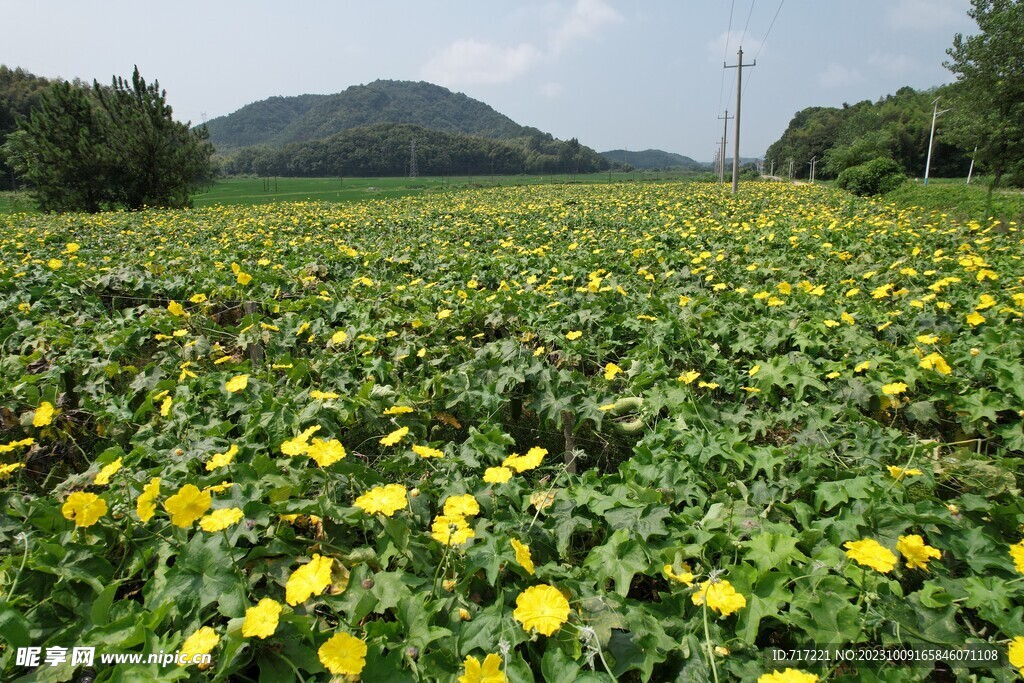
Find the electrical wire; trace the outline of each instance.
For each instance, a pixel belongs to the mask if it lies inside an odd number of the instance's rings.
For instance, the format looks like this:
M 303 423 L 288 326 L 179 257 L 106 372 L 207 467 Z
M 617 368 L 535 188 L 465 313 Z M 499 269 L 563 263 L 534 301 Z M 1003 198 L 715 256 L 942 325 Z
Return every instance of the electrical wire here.
M 731 33 L 731 27 L 735 4 L 735 0 L 732 0 L 730 11 L 729 21 L 725 37 L 725 45 L 723 59 L 723 64 L 725 64 L 728 54 L 729 41 Z M 725 74 L 725 68 L 723 66 L 720 87 L 719 101 L 716 113 L 722 109 L 722 95 L 724 90 Z

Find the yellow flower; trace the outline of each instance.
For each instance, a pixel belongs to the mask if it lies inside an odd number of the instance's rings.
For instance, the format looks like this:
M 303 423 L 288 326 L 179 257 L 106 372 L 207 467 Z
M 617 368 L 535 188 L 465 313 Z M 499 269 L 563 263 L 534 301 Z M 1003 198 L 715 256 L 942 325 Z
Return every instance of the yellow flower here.
M 506 683 L 507 679 L 502 668 L 502 659 L 498 654 L 490 653 L 485 658 L 482 665 L 476 657 L 467 656 L 464 662 L 465 674 L 458 678 L 458 683 Z
M 56 412 L 54 407 L 49 401 L 43 401 L 37 408 L 33 420 L 33 426 L 38 428 L 39 427 L 47 426 L 52 423 L 54 416 Z
M 183 308 L 179 302 L 172 300 L 167 304 L 167 309 L 173 316 L 180 317 L 187 316 L 187 312 Z
M 220 638 L 212 628 L 204 625 L 188 637 L 180 647 L 179 652 L 183 659 L 190 661 L 198 655 L 202 655 L 209 654 L 212 650 L 219 642 Z
M 760 371 L 761 367 L 759 364 L 755 364 L 755 365 L 751 367 L 748 371 L 748 376 L 754 377 L 752 376 L 754 376 Z
M 179 491 L 164 502 L 164 508 L 171 516 L 171 523 L 178 527 L 187 528 L 204 515 L 211 506 L 211 494 L 207 491 L 201 491 L 195 486 L 191 484 L 185 484 Z
M 854 373 L 862 372 L 870 369 L 871 365 L 871 361 L 864 361 L 857 364 L 854 369 Z
M 34 445 L 36 439 L 29 437 L 24 439 L 10 442 L 6 444 L 0 445 L 0 454 L 11 452 L 17 448 Z
M 409 427 L 402 427 L 381 438 L 379 441 L 380 444 L 386 446 L 392 446 L 400 442 L 409 432 Z
M 975 311 L 966 317 L 966 321 L 972 326 L 976 326 L 981 324 L 985 322 L 986 318 L 976 311 Z
M 1008 659 L 1011 666 L 1018 668 L 1020 675 L 1024 676 L 1024 636 L 1015 636 L 1008 648 Z
M 437 541 L 446 545 L 460 545 L 475 537 L 475 533 L 463 516 L 453 515 L 437 515 L 433 521 L 431 529 L 431 536 Z
M 842 324 L 832 319 L 825 319 L 823 322 L 826 327 L 831 328 L 837 327 Z
M 242 636 L 247 637 L 257 637 L 263 639 L 272 635 L 276 630 L 282 608 L 281 604 L 271 598 L 262 598 L 256 606 L 247 608 L 244 622 L 242 628 Z
M 917 468 L 904 468 L 896 466 L 888 466 L 887 468 L 891 476 L 897 480 L 900 480 L 907 476 L 919 476 L 923 474 L 923 471 Z
M 932 334 L 926 334 L 917 336 L 916 341 L 923 344 L 933 344 L 937 343 L 940 339 L 938 335 Z
M 218 509 L 203 517 L 199 521 L 199 525 L 204 531 L 213 532 L 224 530 L 236 524 L 243 519 L 244 513 L 239 507 Z
M 521 542 L 518 539 L 512 538 L 511 541 L 515 554 L 517 562 L 531 575 L 535 574 L 535 569 L 530 549 L 528 545 Z
M 189 301 L 196 304 L 203 303 L 207 301 L 207 295 L 204 293 L 199 293 L 190 297 Z
M 173 403 L 173 399 L 169 396 L 164 398 L 160 407 L 159 412 L 162 417 L 167 417 L 170 413 L 171 408 Z
M 320 426 L 316 425 L 305 430 L 295 437 L 282 443 L 280 449 L 283 454 L 291 456 L 296 456 L 306 453 L 310 447 L 308 441 L 311 436 L 320 430 Z
M 237 283 L 240 285 L 247 285 L 251 282 L 252 278 L 250 274 L 240 271 L 236 274 Z
M 461 495 L 449 496 L 445 501 L 443 508 L 443 514 L 447 516 L 469 517 L 479 514 L 480 508 L 478 502 L 472 494 L 463 494 Z
M 951 368 L 942 356 L 936 352 L 932 352 L 920 360 L 919 366 L 924 369 L 933 369 L 941 374 L 946 375 L 951 374 Z
M 230 488 L 234 485 L 232 482 L 224 481 L 221 484 L 217 485 L 208 486 L 203 489 L 203 493 L 219 493 L 224 491 Z
M 491 467 L 486 469 L 482 480 L 487 483 L 505 483 L 509 481 L 513 475 L 512 470 L 506 467 L 500 466 L 502 467 Z
M 159 491 L 161 479 L 157 477 L 151 479 L 149 483 L 144 486 L 143 491 L 139 496 L 137 500 L 136 512 L 142 522 L 147 522 L 155 514 L 156 508 L 156 500 L 159 495 Z
M 322 594 L 331 583 L 331 575 L 334 559 L 314 554 L 310 562 L 300 567 L 293 572 L 286 582 L 286 603 L 293 606 L 304 602 L 312 596 Z
M 63 264 L 61 260 L 52 258 L 47 262 L 48 267 L 52 270 L 56 270 L 62 267 Z
M 734 587 L 726 580 L 719 579 L 713 582 L 709 580 L 701 583 L 691 599 L 694 605 L 700 606 L 706 602 L 708 607 L 717 612 L 722 616 L 727 616 L 746 606 L 746 600 L 744 596 L 735 591 Z
M 541 635 L 549 636 L 559 629 L 568 619 L 570 611 L 570 605 L 564 595 L 556 587 L 545 584 L 540 584 L 526 589 L 516 598 L 516 608 L 513 614 L 515 620 L 520 622 L 527 632 L 537 630 Z
M 67 519 L 75 522 L 76 527 L 88 527 L 96 523 L 107 511 L 107 502 L 95 494 L 86 492 L 73 492 L 67 498 L 62 507 L 62 515 Z
M 420 445 L 413 445 L 412 450 L 414 453 L 424 458 L 441 458 L 444 456 L 444 452 L 438 449 Z
M 436 317 L 437 320 L 443 320 L 451 316 L 452 311 L 449 309 L 442 309 L 437 312 Z
M 554 502 L 557 493 L 553 491 L 544 492 L 538 491 L 531 494 L 530 499 L 530 504 L 540 510 L 550 507 Z
M 238 446 L 233 444 L 223 453 L 215 453 L 210 460 L 206 462 L 205 467 L 206 471 L 212 471 L 218 468 L 227 466 L 231 463 L 238 452 Z
M 843 312 L 841 315 L 841 320 L 846 323 L 851 325 L 855 324 L 855 318 L 847 312 Z
M 539 447 L 533 447 L 528 451 L 526 455 L 521 456 L 513 454 L 509 456 L 503 461 L 502 466 L 509 468 L 518 473 L 534 469 L 540 465 L 544 456 L 548 453 L 546 449 Z
M 249 376 L 246 374 L 241 374 L 233 377 L 226 382 L 225 387 L 226 390 L 231 393 L 236 393 L 242 391 L 247 387 Z
M 0 465 L 0 480 L 7 478 L 10 474 L 19 469 L 24 467 L 24 463 L 18 462 L 13 463 Z
M 65 247 L 65 253 L 69 254 L 73 254 L 77 252 L 80 248 L 80 244 L 73 242 L 68 242 Z
M 401 484 L 387 484 L 389 485 L 376 487 L 357 498 L 353 505 L 362 509 L 368 514 L 374 514 L 379 513 L 389 517 L 393 516 L 396 511 L 404 509 L 408 506 L 407 489 Z
M 582 337 L 582 331 L 575 330 L 567 332 L 565 336 L 567 340 L 573 341 Z
M 333 674 L 337 676 L 347 675 L 356 676 L 360 674 L 364 667 L 367 647 L 364 641 L 346 633 L 338 633 L 326 641 L 318 650 L 318 656 L 322 664 Z
M 896 545 L 896 550 L 905 557 L 907 567 L 913 569 L 921 569 L 927 571 L 927 563 L 932 559 L 941 559 L 941 551 L 925 544 L 923 538 L 919 535 L 910 535 L 906 536 L 900 536 Z
M 101 486 L 109 485 L 110 477 L 123 467 L 122 457 L 118 457 L 117 459 L 103 467 L 94 479 L 94 485 Z
M 606 380 L 610 381 L 618 374 L 622 373 L 623 371 L 621 367 L 614 363 L 606 363 L 605 369 L 604 376 Z
M 665 564 L 662 571 L 666 578 L 673 581 L 684 584 L 688 586 L 692 586 L 694 578 L 691 568 L 684 562 L 681 566 L 681 571 L 677 574 L 671 564 Z
M 337 330 L 331 337 L 331 343 L 337 345 L 344 343 L 347 340 L 348 336 L 346 332 L 342 330 Z
M 335 399 L 340 398 L 339 394 L 332 392 L 325 392 L 317 390 L 310 391 L 310 398 L 317 400 L 331 400 Z
M 891 572 L 897 563 L 896 555 L 873 539 L 865 539 L 858 541 L 848 541 L 843 546 L 847 551 L 847 557 L 856 561 L 861 565 L 869 567 L 883 573 Z
M 681 374 L 677 380 L 689 385 L 700 377 L 700 373 L 694 370 L 690 370 Z
M 882 391 L 884 395 L 894 396 L 906 391 L 908 387 L 905 383 L 901 382 L 887 384 L 882 386 Z
M 383 415 L 395 415 L 406 414 L 414 412 L 414 408 L 407 406 L 392 406 L 383 411 Z
M 816 683 L 819 679 L 818 675 L 812 673 L 808 673 L 792 668 L 787 668 L 782 671 L 774 670 L 770 673 L 763 674 L 757 679 L 757 683 Z
M 347 453 L 344 447 L 339 441 L 334 439 L 328 440 L 318 439 L 313 439 L 305 453 L 321 467 L 326 467 L 346 457 Z
M 1020 573 L 1024 574 L 1024 541 L 1021 541 L 1009 547 L 1009 553 L 1014 562 L 1016 570 Z

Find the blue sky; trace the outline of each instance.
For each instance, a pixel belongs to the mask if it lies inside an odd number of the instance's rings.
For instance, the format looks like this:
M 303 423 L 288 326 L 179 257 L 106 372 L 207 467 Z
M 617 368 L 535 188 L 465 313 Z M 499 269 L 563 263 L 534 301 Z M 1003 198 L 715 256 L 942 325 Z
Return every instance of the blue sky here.
M 735 69 L 722 71 L 723 60 L 734 65 L 741 40 L 745 61 L 757 58 L 756 68 L 744 70 L 741 156 L 760 156 L 782 133 L 795 112 L 807 106 L 833 106 L 881 97 L 905 85 L 924 89 L 953 80 L 941 64 L 956 32 L 973 33 L 977 26 L 966 16 L 969 0 L 526 0 L 519 2 L 467 0 L 323 2 L 234 1 L 155 3 L 124 0 L 89 2 L 0 0 L 0 12 L 9 28 L 0 46 L 0 62 L 42 75 L 108 81 L 113 74 L 128 76 L 136 63 L 146 79 L 159 79 L 178 118 L 198 123 L 270 96 L 333 92 L 378 79 L 427 80 L 483 101 L 522 124 L 534 126 L 561 138 L 574 137 L 597 150 L 658 148 L 709 161 L 722 132 L 718 115 L 735 108 Z

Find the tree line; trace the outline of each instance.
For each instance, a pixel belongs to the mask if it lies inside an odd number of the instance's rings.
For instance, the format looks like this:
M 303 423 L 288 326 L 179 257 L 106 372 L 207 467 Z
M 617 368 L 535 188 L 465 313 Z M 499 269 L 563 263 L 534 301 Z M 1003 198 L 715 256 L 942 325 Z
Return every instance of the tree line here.
M 348 176 L 377 177 L 409 175 L 414 141 L 418 174 L 431 176 L 500 174 L 587 173 L 603 171 L 613 167 L 610 162 L 574 139 L 562 142 L 538 131 L 529 137 L 512 140 L 500 140 L 428 129 L 417 125 L 385 123 L 347 130 L 324 139 L 287 144 L 282 147 L 254 146 L 242 149 L 218 159 L 222 172 L 228 175 L 266 175 L 312 177 Z

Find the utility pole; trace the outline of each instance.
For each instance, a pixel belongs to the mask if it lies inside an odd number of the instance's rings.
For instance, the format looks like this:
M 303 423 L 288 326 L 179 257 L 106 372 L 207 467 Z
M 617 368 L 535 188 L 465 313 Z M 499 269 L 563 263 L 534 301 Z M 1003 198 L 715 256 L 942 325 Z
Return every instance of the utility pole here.
M 941 98 L 937 97 L 933 102 L 933 116 L 931 124 L 931 130 L 929 140 L 929 145 L 923 184 L 926 187 L 928 183 L 934 136 L 937 117 L 943 113 L 950 111 L 949 109 L 939 111 L 937 108 L 937 102 Z
M 771 162 L 771 168 L 769 176 L 774 177 L 775 158 Z
M 814 156 L 809 162 L 810 170 L 809 175 L 809 179 L 810 185 L 814 183 L 815 172 L 815 168 L 817 156 Z
M 411 146 L 409 168 L 409 177 L 414 178 L 418 177 L 418 170 L 417 161 L 415 140 L 411 141 Z
M 792 181 L 793 177 L 793 168 L 794 162 L 793 158 L 789 158 L 789 180 Z
M 743 64 L 743 51 L 740 45 L 738 52 L 738 61 L 737 65 L 731 65 L 723 64 L 724 68 L 737 68 L 737 99 L 735 120 L 734 152 L 732 182 L 732 192 L 735 196 L 738 190 L 739 159 L 740 149 L 740 122 L 742 87 L 742 69 L 756 66 L 756 58 L 752 64 Z
M 974 166 L 974 162 L 977 150 L 977 144 L 972 155 L 971 162 L 967 179 L 967 184 L 969 186 L 972 175 Z M 13 181 L 13 174 L 12 176 L 12 183 Z
M 725 154 L 726 150 L 728 121 L 735 118 L 735 116 L 731 117 L 728 115 L 728 111 L 726 108 L 724 116 L 719 116 L 718 119 L 723 121 L 723 133 L 721 145 L 721 156 L 720 179 L 720 183 L 724 184 L 725 162 Z

